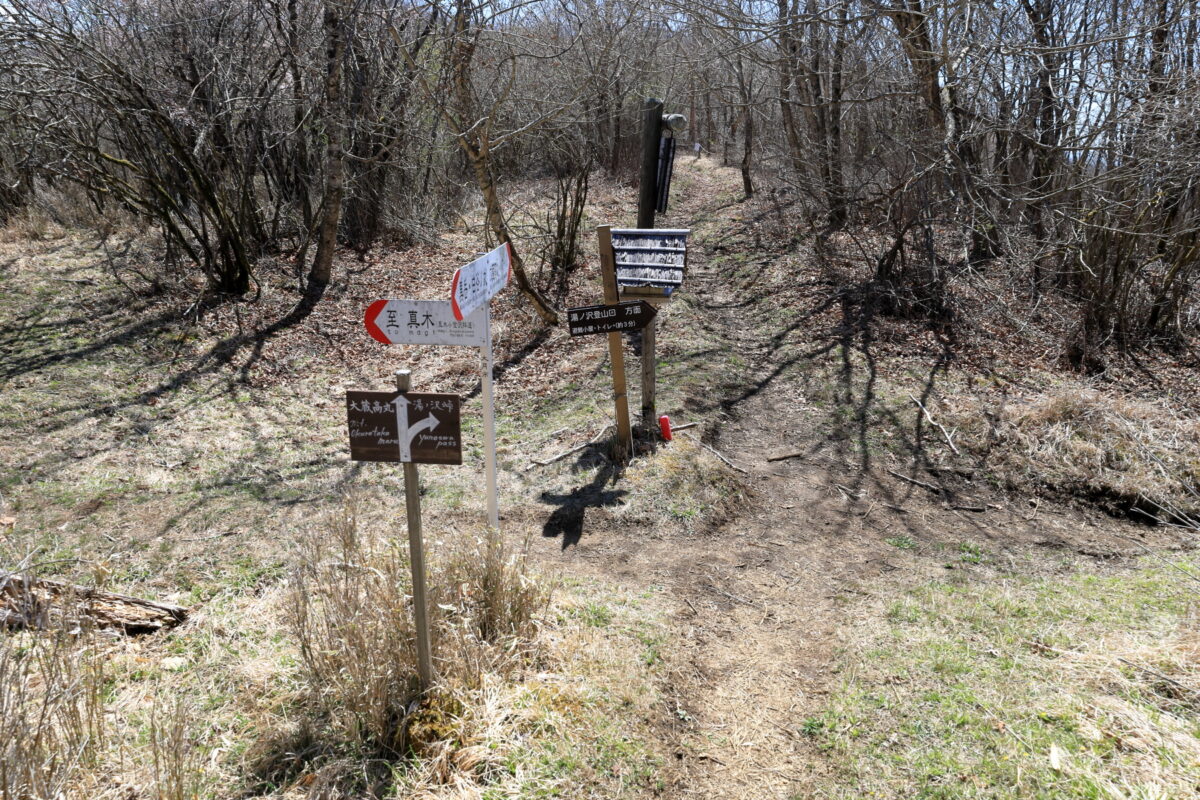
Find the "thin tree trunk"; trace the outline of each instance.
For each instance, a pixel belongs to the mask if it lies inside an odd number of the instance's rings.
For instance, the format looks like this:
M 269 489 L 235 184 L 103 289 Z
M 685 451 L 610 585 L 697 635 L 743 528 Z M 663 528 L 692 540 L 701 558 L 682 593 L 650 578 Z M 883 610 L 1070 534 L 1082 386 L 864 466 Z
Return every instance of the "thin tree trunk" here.
M 327 66 L 325 88 L 327 146 L 326 151 L 325 188 L 316 254 L 309 274 L 309 283 L 324 287 L 330 281 L 332 261 L 337 242 L 337 233 L 344 191 L 344 164 L 341 101 L 342 66 L 345 45 L 343 13 L 345 9 L 338 0 L 327 0 L 324 15 L 324 25 L 327 36 Z

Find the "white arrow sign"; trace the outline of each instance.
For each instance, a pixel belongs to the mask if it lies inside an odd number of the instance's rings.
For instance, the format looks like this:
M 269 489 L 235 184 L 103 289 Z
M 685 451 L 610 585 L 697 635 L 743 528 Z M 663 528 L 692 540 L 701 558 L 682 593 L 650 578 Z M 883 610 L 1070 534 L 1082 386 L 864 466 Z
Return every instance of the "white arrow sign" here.
M 511 254 L 506 243 L 459 269 L 454 273 L 451 289 L 451 303 L 454 316 L 457 320 L 462 320 L 471 315 L 473 311 L 485 305 L 490 299 L 507 285 L 511 272 Z
M 410 344 L 483 346 L 487 341 L 486 323 L 482 310 L 461 320 L 455 318 L 450 302 L 443 300 L 390 299 L 374 301 L 366 310 L 364 320 L 367 331 L 376 340 L 386 344 Z
M 401 462 L 407 463 L 412 461 L 411 450 L 412 443 L 419 434 L 425 431 L 433 431 L 441 422 L 432 412 L 425 418 L 410 426 L 408 420 L 409 401 L 406 396 L 402 394 L 395 401 L 399 448 Z
M 439 421 L 435 415 L 431 412 L 428 417 L 419 421 L 414 425 L 410 425 L 407 430 L 407 439 L 409 448 L 417 435 L 426 430 L 431 431 L 438 427 Z

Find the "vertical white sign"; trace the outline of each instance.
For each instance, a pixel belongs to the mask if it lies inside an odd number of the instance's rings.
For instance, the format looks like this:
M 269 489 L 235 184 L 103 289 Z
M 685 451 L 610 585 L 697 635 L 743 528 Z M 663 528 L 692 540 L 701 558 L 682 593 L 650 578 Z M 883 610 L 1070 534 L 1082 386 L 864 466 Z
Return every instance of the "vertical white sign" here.
M 511 272 L 511 254 L 506 243 L 458 269 L 454 274 L 451 289 L 451 305 L 454 316 L 457 320 L 462 320 L 487 303 L 490 299 L 507 285 Z

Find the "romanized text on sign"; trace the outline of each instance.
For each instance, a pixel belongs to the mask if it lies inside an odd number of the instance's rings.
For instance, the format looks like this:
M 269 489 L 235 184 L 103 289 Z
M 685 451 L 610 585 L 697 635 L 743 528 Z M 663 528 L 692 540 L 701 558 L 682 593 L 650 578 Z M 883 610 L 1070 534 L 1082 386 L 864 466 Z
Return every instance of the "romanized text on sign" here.
M 455 318 L 451 303 L 445 300 L 422 300 L 393 299 L 376 301 L 367 308 L 364 321 L 368 332 L 375 339 L 386 344 L 410 344 L 484 346 L 487 341 L 486 321 L 482 309 L 461 320 Z

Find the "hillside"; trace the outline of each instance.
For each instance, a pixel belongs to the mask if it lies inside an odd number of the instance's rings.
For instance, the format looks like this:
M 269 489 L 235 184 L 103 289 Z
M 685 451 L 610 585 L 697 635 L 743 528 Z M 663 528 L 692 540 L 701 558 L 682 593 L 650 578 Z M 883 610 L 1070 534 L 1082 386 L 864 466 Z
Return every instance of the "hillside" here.
M 776 195 L 743 202 L 739 171 L 689 156 L 677 163 L 672 207 L 658 225 L 694 231 L 685 289 L 658 315 L 659 412 L 694 426 L 668 443 L 649 439 L 628 465 L 610 458 L 611 386 L 605 340 L 543 327 L 511 289 L 494 302 L 503 548 L 525 557 L 505 562 L 484 534 L 478 357 L 474 350 L 379 346 L 363 331 L 362 310 L 378 297 L 444 298 L 453 269 L 472 258 L 486 238 L 474 222 L 440 233 L 435 243 L 340 256 L 326 297 L 305 311 L 286 262 L 261 267 L 262 299 L 195 309 L 187 276 L 157 274 L 141 246 L 60 229 L 0 244 L 0 567 L 187 607 L 185 623 L 146 637 L 90 632 L 75 687 L 100 674 L 95 694 L 77 698 L 100 743 L 61 776 L 66 797 L 1188 797 L 1200 779 L 1193 503 L 1200 454 L 1191 356 L 1156 351 L 1093 375 L 1064 370 L 1050 301 L 1034 320 L 1009 311 L 1000 275 L 963 284 L 949 323 L 883 314 L 864 283 L 873 266 L 867 233 L 826 236 L 800 225 Z M 347 700 L 358 652 L 333 608 L 383 641 L 408 601 L 403 586 L 404 498 L 397 468 L 347 460 L 344 389 L 387 389 L 397 368 L 411 367 L 415 387 L 464 395 L 464 465 L 421 468 L 426 535 L 447 627 L 488 605 L 479 563 L 512 569 L 512 639 L 448 644 L 444 696 L 378 725 L 402 738 L 385 746 L 366 736 L 377 694 Z M 627 185 L 600 182 L 586 211 L 584 252 L 563 305 L 600 301 L 594 226 L 632 224 L 636 197 Z M 37 632 L 3 633 L 0 699 L 18 704 Z M 321 578 L 325 563 L 362 570 L 359 578 Z

